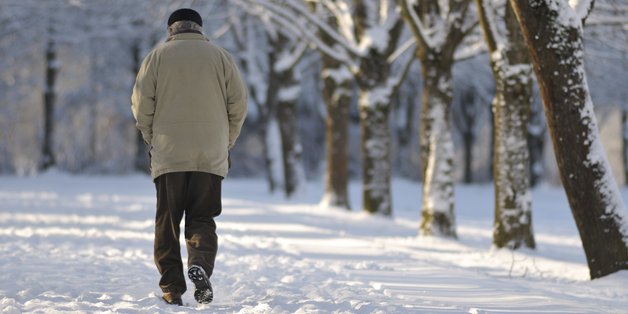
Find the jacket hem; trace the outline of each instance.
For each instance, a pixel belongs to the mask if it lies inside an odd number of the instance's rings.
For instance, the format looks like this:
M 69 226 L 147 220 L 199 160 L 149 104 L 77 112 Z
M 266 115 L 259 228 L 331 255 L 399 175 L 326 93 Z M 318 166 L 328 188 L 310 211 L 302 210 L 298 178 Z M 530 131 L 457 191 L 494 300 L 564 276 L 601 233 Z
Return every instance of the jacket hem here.
M 175 168 L 177 167 L 173 168 L 168 168 L 153 172 L 151 174 L 153 181 L 158 177 L 161 175 L 168 173 L 177 172 L 184 172 L 193 171 L 210 173 L 216 175 L 220 176 L 224 178 L 227 176 L 228 171 L 221 171 L 213 169 L 202 168 L 184 167 Z

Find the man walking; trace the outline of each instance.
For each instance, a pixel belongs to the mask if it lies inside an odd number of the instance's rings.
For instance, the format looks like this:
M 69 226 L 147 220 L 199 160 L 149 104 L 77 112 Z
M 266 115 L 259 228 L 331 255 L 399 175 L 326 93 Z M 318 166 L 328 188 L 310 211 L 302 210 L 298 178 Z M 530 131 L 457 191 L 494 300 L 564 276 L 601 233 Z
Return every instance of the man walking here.
M 229 168 L 228 155 L 240 132 L 247 111 L 247 91 L 233 58 L 225 50 L 210 42 L 202 33 L 202 20 L 199 14 L 191 9 L 181 9 L 172 13 L 168 20 L 168 39 L 150 52 L 143 62 L 136 79 L 132 97 L 132 111 L 145 142 L 150 146 L 151 172 L 157 190 L 157 207 L 155 227 L 154 259 L 161 276 L 159 284 L 163 292 L 163 298 L 167 303 L 182 305 L 181 295 L 186 291 L 186 286 L 179 243 L 180 223 L 185 215 L 185 237 L 188 256 L 188 276 L 195 285 L 195 300 L 200 303 L 210 303 L 214 297 L 209 279 L 212 274 L 217 251 L 217 238 L 214 218 L 221 213 L 221 183 Z

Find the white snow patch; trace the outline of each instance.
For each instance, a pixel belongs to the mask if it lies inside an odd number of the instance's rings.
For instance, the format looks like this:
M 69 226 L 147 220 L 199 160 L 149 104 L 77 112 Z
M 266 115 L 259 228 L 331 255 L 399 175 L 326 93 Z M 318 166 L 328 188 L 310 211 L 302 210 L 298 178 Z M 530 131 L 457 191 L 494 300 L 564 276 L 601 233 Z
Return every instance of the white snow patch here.
M 341 66 L 341 67 L 333 69 L 324 69 L 322 72 L 322 78 L 327 79 L 325 78 L 330 78 L 336 82 L 338 84 L 339 84 L 346 81 L 350 81 L 353 79 L 353 75 L 346 66 Z
M 617 313 L 628 307 L 628 272 L 624 271 L 591 282 L 580 240 L 562 189 L 549 187 L 534 190 L 538 250 L 511 251 L 491 249 L 492 185 L 457 186 L 458 240 L 415 237 L 420 214 L 416 210 L 419 184 L 400 179 L 392 181 L 395 207 L 395 219 L 370 216 L 359 212 L 320 210 L 316 205 L 323 188 L 322 182 L 312 182 L 307 188 L 317 192 L 287 202 L 280 196 L 268 195 L 263 179 L 226 179 L 223 185 L 223 213 L 218 219 L 219 251 L 212 280 L 216 298 L 211 305 L 197 305 L 190 292 L 183 295 L 184 307 L 174 307 L 163 303 L 152 255 L 154 226 L 145 223 L 154 219 L 155 197 L 154 186 L 148 176 L 88 177 L 55 174 L 31 178 L 0 177 L 0 281 L 7 283 L 0 288 L 0 309 L 5 313 L 42 312 L 139 312 L 162 313 L 176 312 L 199 313 L 340 313 L 523 312 Z M 350 184 L 351 202 L 361 209 L 360 181 Z M 89 209 L 79 199 L 79 195 L 91 195 Z M 127 211 L 136 204 L 141 204 L 141 210 Z M 15 234 L 14 230 L 33 231 Z
M 366 29 L 364 34 L 361 38 L 361 40 L 358 47 L 360 51 L 365 52 L 372 48 L 373 48 L 380 52 L 384 52 L 388 46 L 389 36 L 388 31 L 383 27 L 378 25 Z
M 301 87 L 299 84 L 295 84 L 295 85 L 283 87 L 280 87 L 278 94 L 278 99 L 281 101 L 289 102 L 290 101 L 295 101 L 298 97 L 301 91 Z

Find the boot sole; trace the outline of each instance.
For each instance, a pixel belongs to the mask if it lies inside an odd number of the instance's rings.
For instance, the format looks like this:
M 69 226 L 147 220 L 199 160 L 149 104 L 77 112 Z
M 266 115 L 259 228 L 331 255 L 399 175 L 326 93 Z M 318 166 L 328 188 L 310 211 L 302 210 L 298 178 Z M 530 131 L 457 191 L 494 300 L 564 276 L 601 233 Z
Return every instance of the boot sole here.
M 198 303 L 205 304 L 209 303 L 213 301 L 213 292 L 210 283 L 204 270 L 197 266 L 192 266 L 188 271 L 188 276 L 195 286 L 194 298 Z

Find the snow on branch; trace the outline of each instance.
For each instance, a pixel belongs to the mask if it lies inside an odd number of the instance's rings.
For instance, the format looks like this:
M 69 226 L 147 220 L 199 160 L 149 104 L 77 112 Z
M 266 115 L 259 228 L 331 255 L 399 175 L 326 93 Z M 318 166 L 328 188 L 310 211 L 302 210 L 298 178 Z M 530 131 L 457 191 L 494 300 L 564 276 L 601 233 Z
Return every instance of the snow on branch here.
M 403 43 L 388 57 L 387 61 L 388 63 L 392 63 L 407 50 L 410 48 L 415 46 L 416 42 L 416 40 L 412 37 Z
M 436 43 L 429 33 L 425 26 L 419 17 L 414 9 L 414 5 L 417 5 L 417 0 L 403 0 L 403 5 L 405 6 L 415 28 L 418 32 L 418 34 L 424 43 L 430 48 L 435 48 L 441 43 Z
M 462 49 L 457 49 L 454 55 L 454 60 L 459 61 L 469 59 L 478 55 L 482 53 L 486 52 L 486 47 L 483 42 L 479 41 L 475 41 L 475 42 L 461 48 Z
M 345 49 L 336 45 L 330 46 L 323 42 L 316 34 L 317 29 L 312 29 L 306 22 L 299 18 L 302 15 L 297 15 L 290 11 L 263 0 L 256 1 L 250 0 L 235 0 L 234 2 L 253 15 L 263 18 L 267 18 L 273 23 L 277 25 L 284 31 L 288 31 L 292 32 L 297 36 L 301 36 L 320 51 L 331 58 L 339 62 L 344 63 L 353 68 L 356 67 L 355 61 L 349 57 Z
M 499 50 L 504 48 L 504 46 L 507 41 L 504 34 L 501 33 L 499 28 L 497 24 L 499 20 L 503 20 L 503 18 L 498 18 L 496 12 L 495 0 L 480 0 L 481 8 L 478 8 L 485 18 L 484 21 L 485 22 L 489 32 L 486 34 L 489 38 L 489 43 L 496 46 L 494 47 L 488 47 L 491 49 Z
M 332 38 L 341 46 L 349 52 L 357 56 L 363 56 L 363 53 L 358 48 L 355 42 L 350 41 L 331 28 L 328 24 L 321 20 L 310 12 L 308 8 L 304 7 L 299 1 L 293 0 L 283 0 L 281 2 L 289 6 L 297 13 L 304 18 L 319 30 L 325 33 Z M 255 2 L 262 4 L 267 4 L 282 11 L 284 9 L 276 5 L 271 4 L 266 0 L 258 0 Z
M 352 13 L 350 9 L 351 6 L 344 0 L 333 1 L 327 0 L 322 0 L 318 2 L 321 2 L 324 6 L 335 18 L 337 22 L 340 34 L 350 42 L 356 44 L 357 42 L 355 38 L 354 31 L 354 25 Z
M 274 68 L 274 72 L 282 72 L 294 67 L 298 62 L 301 58 L 306 50 L 307 46 L 306 42 L 301 40 L 297 43 L 295 48 L 290 52 L 281 55 L 279 60 L 275 63 Z
M 427 27 L 418 15 L 414 8 L 418 5 L 418 0 L 402 0 L 405 7 L 413 23 L 418 34 L 427 47 L 431 49 L 436 49 L 441 47 L 446 44 L 448 34 L 451 34 L 453 28 L 462 28 L 462 24 L 467 13 L 468 4 L 468 0 L 450 1 L 438 1 L 439 11 L 430 13 L 433 25 Z M 463 32 L 470 31 L 470 28 L 465 28 Z M 471 29 L 474 27 L 473 23 L 469 26 Z

